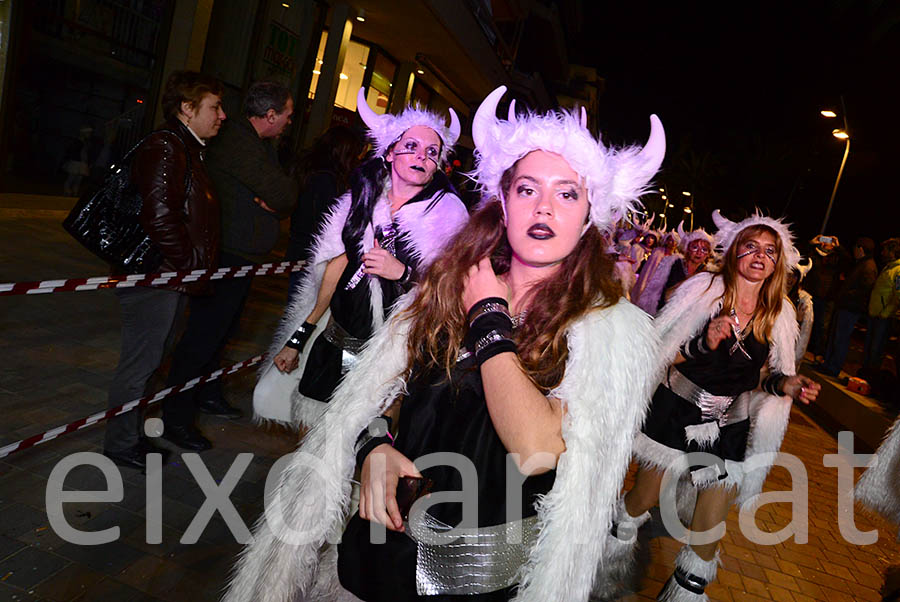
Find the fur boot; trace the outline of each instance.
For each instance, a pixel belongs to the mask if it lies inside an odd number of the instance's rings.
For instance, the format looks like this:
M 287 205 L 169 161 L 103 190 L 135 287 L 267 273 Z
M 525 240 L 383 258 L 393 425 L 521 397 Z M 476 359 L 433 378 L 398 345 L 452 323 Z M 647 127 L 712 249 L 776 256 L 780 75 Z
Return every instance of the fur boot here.
M 670 578 L 658 596 L 657 600 L 669 602 L 708 602 L 709 598 L 704 592 L 705 587 L 715 579 L 719 561 L 718 550 L 714 559 L 707 561 L 700 558 L 689 545 L 685 545 L 676 557 L 674 574 Z
M 609 599 L 622 593 L 628 587 L 632 574 L 638 529 L 650 519 L 650 513 L 646 512 L 637 517 L 631 517 L 625 509 L 624 498 L 620 497 L 616 506 L 614 521 L 610 531 L 607 535 L 602 559 L 596 573 L 592 593 L 592 599 Z

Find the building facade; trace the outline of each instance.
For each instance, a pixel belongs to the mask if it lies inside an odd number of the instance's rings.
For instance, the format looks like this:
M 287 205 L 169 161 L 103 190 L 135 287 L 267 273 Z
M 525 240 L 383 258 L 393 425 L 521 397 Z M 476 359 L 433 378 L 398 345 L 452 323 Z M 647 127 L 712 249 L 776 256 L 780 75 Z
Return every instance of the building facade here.
M 561 18 L 557 2 L 529 0 L 0 0 L 0 125 L 5 133 L 0 140 L 0 191 L 57 193 L 64 178 L 63 166 L 75 148 L 87 147 L 89 162 L 98 176 L 161 119 L 160 90 L 168 74 L 177 69 L 200 69 L 221 79 L 226 86 L 225 109 L 230 118 L 239 116 L 241 95 L 252 81 L 265 78 L 282 80 L 295 92 L 295 119 L 291 129 L 281 142 L 286 155 L 304 147 L 334 123 L 356 124 L 356 90 L 364 86 L 369 104 L 376 112 L 396 112 L 411 101 L 443 113 L 452 106 L 463 121 L 462 165 L 472 152 L 467 120 L 483 97 L 499 84 L 507 85 L 521 107 L 543 110 L 561 104 L 596 101 L 596 95 L 558 96 L 571 88 L 572 73 L 567 62 L 564 23 L 576 23 L 579 2 L 562 2 L 567 18 Z

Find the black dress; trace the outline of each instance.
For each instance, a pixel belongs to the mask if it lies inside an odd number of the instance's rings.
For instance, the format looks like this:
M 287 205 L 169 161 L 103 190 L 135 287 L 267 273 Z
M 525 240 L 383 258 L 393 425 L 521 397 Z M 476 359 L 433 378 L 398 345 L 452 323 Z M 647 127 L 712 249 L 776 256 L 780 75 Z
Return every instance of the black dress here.
M 408 384 L 408 395 L 403 401 L 395 444 L 396 449 L 412 460 L 433 452 L 452 452 L 469 458 L 477 472 L 477 489 L 478 525 L 482 527 L 507 523 L 506 493 L 507 473 L 521 478 L 492 424 L 486 404 L 481 378 L 473 358 L 469 357 L 457 363 L 451 383 L 441 368 L 413 375 Z M 485 594 L 462 596 L 438 595 L 418 596 L 416 592 L 416 544 L 407 534 L 388 531 L 385 544 L 371 544 L 369 522 L 361 519 L 357 513 L 351 519 L 339 545 L 338 572 L 342 586 L 366 601 L 402 602 L 408 600 L 427 600 L 435 602 L 458 600 L 500 601 L 509 599 L 515 594 L 512 587 Z M 523 479 L 521 519 L 536 515 L 535 503 L 539 496 L 550 491 L 555 479 L 555 470 Z M 449 466 L 436 466 L 421 472 L 434 481 L 433 491 L 462 491 L 461 473 Z M 430 507 L 428 513 L 445 524 L 455 526 L 462 520 L 462 504 L 442 503 Z
M 368 278 L 378 278 L 381 287 L 383 316 L 386 318 L 390 309 L 399 297 L 406 292 L 407 287 L 396 282 L 375 276 L 363 275 L 354 286 L 348 290 L 348 284 L 361 268 L 362 258 L 354 252 L 347 252 L 348 262 L 340 278 L 330 303 L 331 317 L 345 332 L 355 339 L 366 340 L 370 338 L 374 329 Z M 343 374 L 343 350 L 322 336 L 318 336 L 311 348 L 304 372 L 299 384 L 299 390 L 304 396 L 323 402 L 328 402 Z M 398 230 L 394 243 L 394 256 L 402 263 L 409 266 L 415 272 L 419 263 L 417 254 L 412 252 L 407 233 Z M 358 242 L 344 237 L 345 249 L 359 249 Z M 428 198 L 423 200 L 409 202 L 428 202 Z
M 685 429 L 690 426 L 705 423 L 700 408 L 672 391 L 667 385 L 670 380 L 668 376 L 654 393 L 648 417 L 643 428 L 643 433 L 658 443 L 675 450 L 686 452 L 706 452 L 717 456 L 722 460 L 743 461 L 750 427 L 749 418 L 719 426 L 719 436 L 717 441 L 701 446 L 695 441 L 688 441 Z M 769 354 L 769 343 L 759 343 L 751 333 L 743 341 L 743 346 L 749 354 L 750 359 L 738 350 L 730 353 L 735 340 L 734 335 L 720 343 L 716 350 L 697 354 L 681 363 L 670 367 L 668 371 L 676 371 L 712 395 L 736 397 L 745 392 L 755 389 L 760 383 L 760 374 Z M 705 337 L 709 321 L 699 336 Z M 725 478 L 726 474 L 720 474 L 719 479 Z

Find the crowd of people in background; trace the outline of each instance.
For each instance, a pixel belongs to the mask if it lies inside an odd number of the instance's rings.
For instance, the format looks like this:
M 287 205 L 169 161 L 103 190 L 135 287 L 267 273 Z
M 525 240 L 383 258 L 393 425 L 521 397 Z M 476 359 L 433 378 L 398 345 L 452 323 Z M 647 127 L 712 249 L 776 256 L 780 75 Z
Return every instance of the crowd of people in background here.
M 900 389 L 895 376 L 883 367 L 888 350 L 893 355 L 896 368 L 900 368 L 900 348 L 889 349 L 887 344 L 897 325 L 897 313 L 900 308 L 900 238 L 888 238 L 878 245 L 869 237 L 858 237 L 849 249 L 840 243 L 838 237 L 818 235 L 810 241 L 809 254 L 813 264 L 803 285 L 811 296 L 814 318 L 808 351 L 814 356 L 816 370 L 830 377 L 840 377 L 846 364 L 853 334 L 860 327 L 865 329 L 862 360 L 852 375 L 867 381 L 874 396 L 895 409 L 900 406 Z

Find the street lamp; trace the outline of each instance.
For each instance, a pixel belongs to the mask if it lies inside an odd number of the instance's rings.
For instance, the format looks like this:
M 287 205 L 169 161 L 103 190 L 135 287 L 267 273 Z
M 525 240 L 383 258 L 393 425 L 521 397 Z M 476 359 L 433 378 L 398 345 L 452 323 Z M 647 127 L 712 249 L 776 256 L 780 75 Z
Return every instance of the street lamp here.
M 682 191 L 682 195 L 690 199 L 690 205 L 685 207 L 684 210 L 685 213 L 690 215 L 690 230 L 693 230 L 693 220 L 694 218 L 692 209 L 694 200 L 691 192 L 687 191 Z
M 663 202 L 661 227 L 662 231 L 667 229 L 667 209 L 672 206 L 668 204 L 668 198 L 667 187 L 663 182 L 663 187 L 659 188 L 660 195 Z
M 844 129 L 838 128 L 833 129 L 832 134 L 835 138 L 846 141 L 844 154 L 833 189 L 819 233 L 824 235 L 829 219 L 837 189 L 849 154 L 850 146 L 850 137 L 846 108 L 844 102 L 843 96 L 841 95 L 842 118 L 844 123 Z M 823 117 L 830 118 L 838 117 L 833 110 L 823 110 L 819 112 Z

